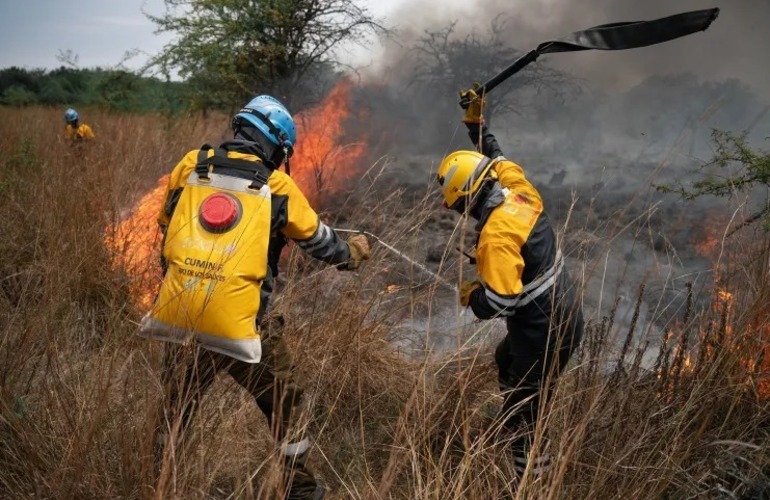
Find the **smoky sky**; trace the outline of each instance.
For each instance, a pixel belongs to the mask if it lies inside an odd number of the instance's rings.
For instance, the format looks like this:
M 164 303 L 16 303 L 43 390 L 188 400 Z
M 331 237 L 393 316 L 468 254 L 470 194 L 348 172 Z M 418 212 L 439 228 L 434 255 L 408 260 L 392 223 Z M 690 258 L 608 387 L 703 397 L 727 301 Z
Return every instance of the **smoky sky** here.
M 511 46 L 523 50 L 529 50 L 542 42 L 563 36 L 571 32 L 611 22 L 650 20 L 686 11 L 717 7 L 721 9 L 719 17 L 707 31 L 652 47 L 616 52 L 591 51 L 549 55 L 539 59 L 554 67 L 565 70 L 597 87 L 611 90 L 626 89 L 653 75 L 689 72 L 705 79 L 722 80 L 737 77 L 764 98 L 770 98 L 770 65 L 767 60 L 770 43 L 770 0 L 735 0 L 719 3 L 706 0 L 679 0 L 675 2 L 664 0 L 590 0 L 586 1 L 562 0 L 485 0 L 454 5 L 437 0 L 409 3 L 391 17 L 391 23 L 398 28 L 404 45 L 427 30 L 435 30 L 455 20 L 458 35 L 473 33 L 483 34 L 496 17 L 505 21 L 504 37 Z M 480 75 L 480 81 L 492 75 Z

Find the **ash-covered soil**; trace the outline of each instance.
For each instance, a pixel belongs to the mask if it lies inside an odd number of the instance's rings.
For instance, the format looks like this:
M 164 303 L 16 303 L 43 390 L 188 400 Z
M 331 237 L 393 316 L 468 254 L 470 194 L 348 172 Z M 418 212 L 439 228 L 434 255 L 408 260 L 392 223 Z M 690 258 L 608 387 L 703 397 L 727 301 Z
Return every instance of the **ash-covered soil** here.
M 728 203 L 710 198 L 687 203 L 676 195 L 659 192 L 653 185 L 672 183 L 690 166 L 660 163 L 626 163 L 610 157 L 580 166 L 581 175 L 576 174 L 577 169 L 533 157 L 517 159 L 543 196 L 546 210 L 560 238 L 570 274 L 582 284 L 584 314 L 588 322 L 598 322 L 614 313 L 612 333 L 619 348 L 628 337 L 638 302 L 639 312 L 632 334 L 632 347 L 648 344 L 650 363 L 667 325 L 682 318 L 690 284 L 696 307 L 707 308 L 713 283 L 712 258 L 706 240 L 723 235 Z M 440 208 L 441 199 L 432 179 L 440 157 L 426 155 L 390 159 L 372 186 L 374 193 L 396 193 L 397 203 L 388 204 L 390 212 L 380 216 L 389 222 L 368 228 L 404 254 L 404 258 L 384 249 L 391 264 L 382 273 L 380 312 L 399 311 L 387 319 L 394 325 L 394 344 L 411 352 L 437 351 L 494 343 L 506 333 L 503 320 L 478 322 L 470 311 L 461 311 L 453 288 L 461 279 L 474 279 L 473 267 L 457 248 L 470 249 L 475 241 L 474 221 L 464 221 L 455 213 Z M 425 266 L 444 281 L 423 271 L 408 259 Z

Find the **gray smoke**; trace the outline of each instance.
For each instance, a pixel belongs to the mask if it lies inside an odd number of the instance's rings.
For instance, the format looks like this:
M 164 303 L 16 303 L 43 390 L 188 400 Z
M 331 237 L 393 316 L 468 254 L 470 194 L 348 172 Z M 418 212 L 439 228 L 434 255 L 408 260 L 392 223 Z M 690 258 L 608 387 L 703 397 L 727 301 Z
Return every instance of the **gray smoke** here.
M 722 7 L 720 16 L 708 31 L 649 48 L 612 52 L 593 51 L 547 55 L 490 93 L 490 107 L 506 99 L 506 106 L 491 110 L 489 122 L 507 156 L 521 164 L 543 195 L 550 214 L 561 223 L 575 195 L 579 199 L 571 216 L 572 226 L 599 241 L 584 254 L 572 254 L 581 263 L 598 259 L 610 271 L 588 285 L 585 304 L 606 312 L 608 299 L 601 300 L 600 289 L 609 297 L 622 296 L 632 305 L 640 282 L 650 284 L 642 313 L 651 332 L 680 313 L 685 281 L 694 281 L 709 290 L 711 264 L 692 250 L 705 216 L 713 221 L 726 205 L 711 198 L 686 204 L 676 196 L 657 193 L 652 184 L 688 183 L 703 176 L 699 167 L 713 155 L 712 128 L 739 133 L 751 129 L 751 143 L 767 149 L 770 132 L 770 70 L 766 62 L 770 38 L 770 0 L 734 0 Z M 384 42 L 383 56 L 369 68 L 359 98 L 373 109 L 366 129 L 381 129 L 387 137 L 378 153 L 395 155 L 398 181 L 419 184 L 429 180 L 442 155 L 453 149 L 471 147 L 463 126 L 458 125 L 461 112 L 457 105 L 457 91 L 492 76 L 504 66 L 502 54 L 513 58 L 543 42 L 575 31 L 610 22 L 648 20 L 716 5 L 700 0 L 663 1 L 597 0 L 578 2 L 570 0 L 494 1 L 453 3 L 438 0 L 409 3 L 389 22 L 398 29 L 396 38 Z M 444 58 L 425 50 L 428 33 L 449 35 L 432 38 L 433 48 L 454 41 L 468 42 L 462 49 Z M 616 235 L 619 228 L 636 219 L 644 220 L 606 246 L 600 241 Z
M 651 76 L 687 72 L 707 79 L 718 80 L 736 78 L 751 86 L 752 90 L 770 100 L 770 69 L 767 64 L 767 49 L 770 45 L 770 2 L 766 0 L 733 0 L 717 6 L 713 0 L 680 0 L 676 2 L 657 0 L 642 2 L 631 0 L 594 0 L 577 2 L 572 0 L 537 0 L 524 2 L 494 1 L 466 2 L 453 9 L 443 1 L 410 3 L 392 21 L 399 28 L 406 37 L 457 20 L 459 34 L 485 31 L 496 16 L 506 19 L 506 39 L 512 46 L 525 50 L 535 47 L 538 43 L 565 35 L 571 32 L 610 22 L 649 20 L 685 11 L 721 7 L 720 16 L 707 31 L 664 44 L 630 51 L 612 52 L 589 51 L 576 54 L 547 55 L 547 62 L 557 68 L 566 70 L 598 87 L 611 90 L 627 89 Z
M 766 136 L 770 135 L 770 69 L 764 64 L 766 47 L 770 46 L 770 1 L 737 0 L 723 7 L 719 17 L 707 31 L 648 48 L 623 51 L 595 51 L 547 55 L 503 84 L 490 96 L 489 123 L 514 156 L 562 165 L 565 171 L 556 175 L 569 182 L 569 176 L 586 177 L 580 164 L 597 163 L 597 154 L 621 160 L 694 164 L 705 162 L 713 152 L 712 129 L 741 133 L 750 129 L 753 144 L 767 146 Z M 412 152 L 444 151 L 468 145 L 463 128 L 458 130 L 457 90 L 488 78 L 538 43 L 599 24 L 659 18 L 684 11 L 714 7 L 702 0 L 635 2 L 631 0 L 594 0 L 585 3 L 566 0 L 540 0 L 514 3 L 497 0 L 473 3 L 411 2 L 390 21 L 397 29 L 395 37 L 384 42 L 383 56 L 370 68 L 368 81 L 375 81 L 383 104 L 377 114 L 389 122 L 386 129 L 400 131 L 392 137 L 399 147 Z M 455 42 L 465 43 L 460 49 L 437 56 L 435 48 L 448 48 Z

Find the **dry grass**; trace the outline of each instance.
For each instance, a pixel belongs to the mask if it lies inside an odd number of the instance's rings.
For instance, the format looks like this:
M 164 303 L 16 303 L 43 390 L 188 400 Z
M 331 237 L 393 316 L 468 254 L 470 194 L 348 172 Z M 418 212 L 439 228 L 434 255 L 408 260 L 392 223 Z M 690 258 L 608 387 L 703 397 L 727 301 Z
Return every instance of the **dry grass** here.
M 754 498 L 770 483 L 770 418 L 767 379 L 760 395 L 763 338 L 770 322 L 767 248 L 754 249 L 755 260 L 732 261 L 734 298 L 731 307 L 689 308 L 669 331 L 652 370 L 641 363 L 641 353 L 629 343 L 619 355 L 609 349 L 612 315 L 589 326 L 583 346 L 556 389 L 553 411 L 539 424 L 551 436 L 550 452 L 560 458 L 556 470 L 543 479 L 515 484 L 505 447 L 493 442 L 493 416 L 500 403 L 489 342 L 476 325 L 464 334 L 481 338 L 427 356 L 403 355 L 404 323 L 436 313 L 430 298 L 444 292 L 378 246 L 372 258 L 357 275 L 327 270 L 294 251 L 287 259 L 276 309 L 288 316 L 287 337 L 308 389 L 309 430 L 316 443 L 311 464 L 332 488 L 331 498 L 532 498 Z M 152 478 L 152 426 L 161 397 L 158 376 L 160 346 L 134 337 L 139 313 L 130 306 L 127 277 L 112 269 L 103 242 L 104 230 L 190 148 L 221 137 L 223 119 L 193 120 L 171 129 L 162 117 L 142 117 L 83 112 L 99 137 L 95 143 L 76 151 L 62 143 L 60 110 L 6 110 L 1 130 L 0 243 L 0 498 L 269 498 L 277 476 L 268 429 L 250 399 L 228 377 L 219 378 L 206 397 L 185 450 L 177 450 L 177 465 L 159 486 Z M 413 228 L 439 223 L 428 201 L 403 209 L 403 193 L 387 194 L 373 188 L 383 169 L 377 163 L 334 216 L 344 226 L 365 228 L 410 254 L 425 251 L 426 235 Z M 402 286 L 398 293 L 385 293 L 387 284 Z

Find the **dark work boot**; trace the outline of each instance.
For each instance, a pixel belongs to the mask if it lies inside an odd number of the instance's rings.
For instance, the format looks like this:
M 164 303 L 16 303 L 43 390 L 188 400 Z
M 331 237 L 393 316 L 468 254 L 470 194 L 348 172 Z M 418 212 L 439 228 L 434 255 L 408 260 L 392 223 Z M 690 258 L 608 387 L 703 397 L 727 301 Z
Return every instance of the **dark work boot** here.
M 307 452 L 292 456 L 286 456 L 284 459 L 284 476 L 289 486 L 286 500 L 322 500 L 325 496 L 326 488 L 324 483 L 320 480 L 309 470 L 305 464 L 307 456 Z
M 547 450 L 548 447 L 546 443 L 542 445 L 540 450 L 536 450 L 533 455 L 530 436 L 524 436 L 514 440 L 511 444 L 511 448 L 514 470 L 519 478 L 522 478 L 529 467 L 529 472 L 534 480 L 546 474 L 551 469 L 551 458 Z
M 318 479 L 305 467 L 295 467 L 286 471 L 287 478 L 289 482 L 289 486 L 286 500 L 320 500 L 324 498 L 326 489 L 324 483 Z
M 323 500 L 325 496 L 326 488 L 324 483 L 321 479 L 316 479 L 316 486 L 311 500 Z

